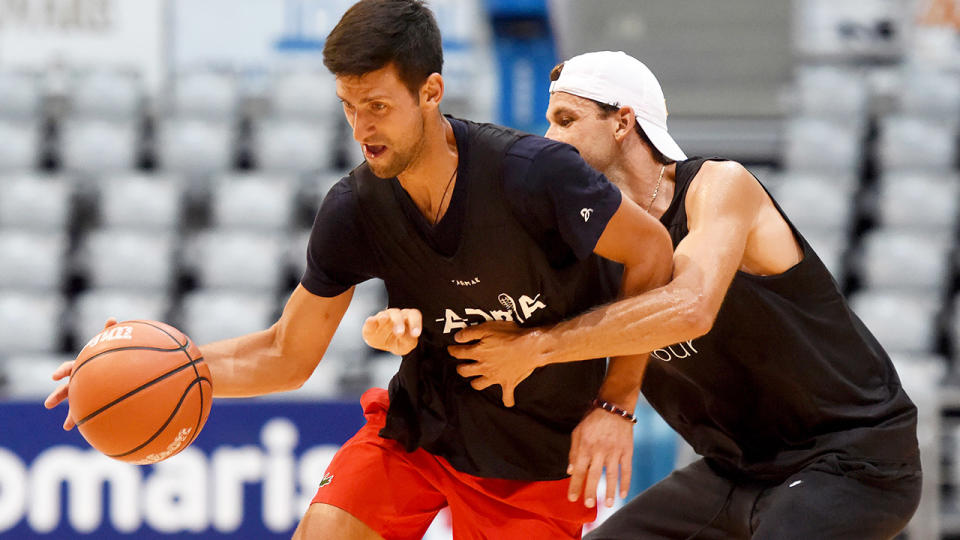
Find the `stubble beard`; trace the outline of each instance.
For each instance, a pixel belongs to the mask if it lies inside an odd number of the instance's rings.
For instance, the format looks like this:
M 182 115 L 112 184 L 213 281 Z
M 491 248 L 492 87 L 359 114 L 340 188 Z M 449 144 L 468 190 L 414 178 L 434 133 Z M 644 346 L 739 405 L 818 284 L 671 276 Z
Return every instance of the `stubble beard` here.
M 425 143 L 424 136 L 424 121 L 422 117 L 415 133 L 416 141 L 409 149 L 400 149 L 398 148 L 393 150 L 393 158 L 386 164 L 376 166 L 368 161 L 368 165 L 370 169 L 377 177 L 385 179 L 397 177 L 419 158 L 422 152 Z

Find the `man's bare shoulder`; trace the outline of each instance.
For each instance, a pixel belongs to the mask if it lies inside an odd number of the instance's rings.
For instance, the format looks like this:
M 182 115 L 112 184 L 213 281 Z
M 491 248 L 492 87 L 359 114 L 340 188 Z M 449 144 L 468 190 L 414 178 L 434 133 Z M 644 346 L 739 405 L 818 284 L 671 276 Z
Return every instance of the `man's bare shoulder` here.
M 691 204 L 695 206 L 710 201 L 717 202 L 718 198 L 730 198 L 734 200 L 741 198 L 751 200 L 763 193 L 763 188 L 750 172 L 740 162 L 732 161 L 709 160 L 704 162 L 691 183 L 687 193 L 685 202 L 689 212 Z

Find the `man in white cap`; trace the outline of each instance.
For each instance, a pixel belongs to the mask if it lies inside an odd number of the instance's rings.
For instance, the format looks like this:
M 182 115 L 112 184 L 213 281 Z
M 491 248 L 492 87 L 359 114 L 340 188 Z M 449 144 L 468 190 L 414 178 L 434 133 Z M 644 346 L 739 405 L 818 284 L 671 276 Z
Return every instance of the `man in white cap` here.
M 473 360 L 458 369 L 477 389 L 501 384 L 505 400 L 530 371 L 549 364 L 652 351 L 643 375 L 642 392 L 654 408 L 703 457 L 637 496 L 587 537 L 593 540 L 651 538 L 857 539 L 891 538 L 907 524 L 919 501 L 921 481 L 915 410 L 884 350 L 849 307 L 821 260 L 760 184 L 741 164 L 717 158 L 687 158 L 667 131 L 665 101 L 658 81 L 644 64 L 621 52 L 595 52 L 575 57 L 553 69 L 547 137 L 575 145 L 585 159 L 667 227 L 675 247 L 673 279 L 667 285 L 551 326 L 522 330 L 502 324 L 486 324 L 461 330 L 450 350 L 454 357 Z M 576 429 L 572 437 L 570 498 L 591 502 L 604 467 L 607 475 L 607 505 L 612 503 L 616 473 L 612 434 L 633 428 L 626 420 L 613 429 L 609 420 L 592 413 Z M 629 418 L 635 402 L 600 404 Z

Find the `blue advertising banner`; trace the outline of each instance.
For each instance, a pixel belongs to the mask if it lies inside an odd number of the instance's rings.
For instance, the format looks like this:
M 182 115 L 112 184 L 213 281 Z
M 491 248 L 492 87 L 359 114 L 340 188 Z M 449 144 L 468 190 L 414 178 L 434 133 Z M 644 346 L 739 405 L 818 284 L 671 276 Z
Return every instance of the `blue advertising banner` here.
M 46 411 L 39 402 L 0 402 L 0 537 L 21 540 L 40 538 L 109 540 L 115 538 L 157 539 L 170 537 L 252 539 L 289 538 L 316 491 L 325 469 L 336 450 L 363 424 L 362 408 L 355 402 L 317 402 L 243 400 L 217 400 L 202 433 L 191 446 L 173 458 L 152 466 L 136 466 L 113 460 L 90 448 L 77 431 L 65 432 L 59 427 L 66 410 Z

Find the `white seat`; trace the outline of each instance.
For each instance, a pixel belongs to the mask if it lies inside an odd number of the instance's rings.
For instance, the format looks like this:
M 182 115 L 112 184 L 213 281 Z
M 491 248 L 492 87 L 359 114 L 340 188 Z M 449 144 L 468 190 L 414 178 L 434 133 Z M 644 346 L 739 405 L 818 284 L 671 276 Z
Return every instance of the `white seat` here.
M 110 121 L 99 119 L 71 119 L 64 122 L 61 146 L 61 155 L 64 168 L 73 171 L 97 175 L 131 170 L 136 166 L 138 143 L 137 124 L 133 121 Z
M 916 169 L 932 171 L 949 171 L 955 162 L 957 130 L 956 123 L 950 123 L 938 118 L 933 119 L 906 115 L 890 115 L 880 119 L 880 135 L 877 148 L 878 156 L 883 170 Z
M 274 322 L 278 306 L 273 294 L 257 294 L 199 289 L 186 294 L 183 298 L 177 327 L 187 334 L 196 342 L 201 344 L 246 334 L 266 329 Z
M 259 122 L 253 133 L 253 150 L 258 166 L 266 171 L 283 171 L 296 173 L 328 169 L 334 165 L 333 161 L 337 144 L 335 126 L 331 123 L 308 122 L 301 120 L 289 120 L 270 119 Z
M 0 281 L 0 287 L 14 289 L 26 289 L 42 291 L 55 291 L 60 287 L 64 274 L 68 241 L 65 233 L 41 233 L 24 230 L 8 230 L 0 229 Z
M 326 122 L 337 117 L 341 112 L 340 104 L 336 97 L 334 77 L 325 70 L 319 71 L 299 71 L 282 74 L 275 77 L 268 96 L 272 115 L 276 117 L 297 118 L 307 118 Z
M 861 122 L 865 119 L 870 96 L 867 82 L 862 72 L 831 66 L 804 66 L 797 71 L 796 84 L 797 110 L 806 115 L 826 116 L 836 118 L 843 118 L 852 122 Z
M 211 229 L 199 232 L 189 243 L 189 252 L 184 258 L 185 263 L 194 267 L 198 282 L 202 287 L 216 289 L 228 289 L 255 292 L 275 292 L 281 284 L 284 268 L 284 235 L 276 234 Z
M 47 353 L 57 351 L 61 344 L 62 317 L 66 303 L 60 293 L 52 292 L 34 294 L 25 292 L 0 289 L 0 350 L 6 355 L 25 353 Z
M 960 180 L 956 176 L 930 175 L 901 173 L 884 175 L 879 183 L 877 195 L 878 199 L 876 218 L 883 225 L 893 227 L 915 227 L 946 231 L 953 230 L 960 212 Z
M 366 356 L 369 351 L 362 337 L 362 327 L 366 319 L 387 307 L 386 292 L 382 281 L 375 279 L 370 279 L 357 285 L 350 305 L 342 319 L 328 349 L 332 354 L 355 360 Z
M 888 353 L 930 353 L 935 345 L 937 332 L 936 319 L 941 305 L 937 296 L 908 292 L 884 290 L 862 290 L 851 295 L 850 302 L 851 307 L 877 339 Z
M 244 177 L 237 176 L 223 179 L 213 187 L 212 208 L 213 222 L 217 227 L 226 228 L 277 231 L 282 230 L 289 226 L 294 212 L 294 184 L 284 176 L 274 177 L 249 175 Z
M 294 233 L 290 235 L 287 249 L 287 265 L 294 272 L 297 279 L 301 278 L 306 269 L 306 261 L 309 238 L 311 233 L 311 229 L 306 229 Z
M 65 230 L 72 207 L 73 184 L 63 177 L 38 176 L 30 174 L 23 174 L 0 179 L 0 227 L 26 227 L 39 231 L 57 232 Z
M 140 229 L 164 232 L 177 228 L 183 208 L 183 185 L 178 179 L 164 175 L 149 175 L 134 174 L 108 177 L 98 184 L 99 196 L 99 214 L 101 226 L 108 227 L 123 227 L 129 229 Z
M 786 125 L 784 159 L 787 168 L 791 170 L 819 171 L 847 175 L 858 168 L 862 154 L 862 134 L 858 127 L 839 120 L 815 117 L 798 117 L 790 120 Z
M 960 77 L 955 73 L 932 69 L 906 69 L 903 74 L 900 98 L 900 110 L 909 114 L 937 118 L 945 118 L 960 121 L 960 88 Z
M 200 176 L 220 173 L 232 167 L 233 163 L 233 153 L 234 135 L 232 126 L 227 123 L 187 119 L 168 118 L 160 123 L 157 152 L 161 167 L 166 171 L 194 176 Z
M 170 102 L 169 107 L 174 114 L 183 117 L 212 120 L 221 123 L 229 123 L 233 121 L 239 104 L 239 91 L 235 80 L 231 75 L 206 71 L 199 71 L 176 76 L 172 82 L 173 86 L 170 91 Z
M 0 166 L 0 171 L 24 171 L 34 169 L 39 161 L 41 143 L 39 126 L 35 121 L 9 120 L 0 119 Z
M 40 400 L 44 398 L 57 388 L 62 382 L 52 380 L 51 375 L 60 365 L 67 361 L 74 360 L 74 354 L 53 353 L 23 353 L 11 355 L 4 359 L 0 357 L 0 379 L 7 378 L 6 389 L 0 392 L 0 397 L 17 400 Z
M 34 120 L 40 115 L 42 106 L 42 98 L 37 78 L 32 74 L 25 72 L 2 70 L 0 74 L 0 119 Z
M 136 72 L 105 69 L 98 69 L 79 74 L 75 78 L 70 98 L 71 114 L 76 117 L 92 117 L 117 120 L 131 120 L 139 116 L 143 94 L 142 81 Z
M 163 292 L 146 292 L 109 289 L 89 289 L 77 295 L 73 308 L 71 325 L 80 345 L 100 331 L 108 318 L 113 317 L 120 321 L 136 319 L 165 321 L 168 317 L 171 306 L 170 298 Z
M 142 291 L 151 290 L 162 291 L 171 286 L 175 275 L 176 238 L 173 234 L 158 232 L 142 232 L 119 229 L 98 229 L 90 232 L 82 241 L 78 258 L 79 267 L 85 272 L 92 287 L 99 288 L 131 289 Z
M 923 231 L 919 232 L 910 230 L 879 228 L 870 231 L 863 236 L 858 265 L 865 286 L 873 288 L 893 288 L 911 290 L 942 291 L 947 285 L 951 244 L 950 235 L 944 231 L 939 233 Z
M 847 185 L 820 178 L 805 178 L 797 177 L 779 183 L 775 192 L 776 200 L 790 220 L 803 232 L 812 227 L 835 229 L 839 234 L 843 234 L 851 226 L 853 191 L 852 185 Z

